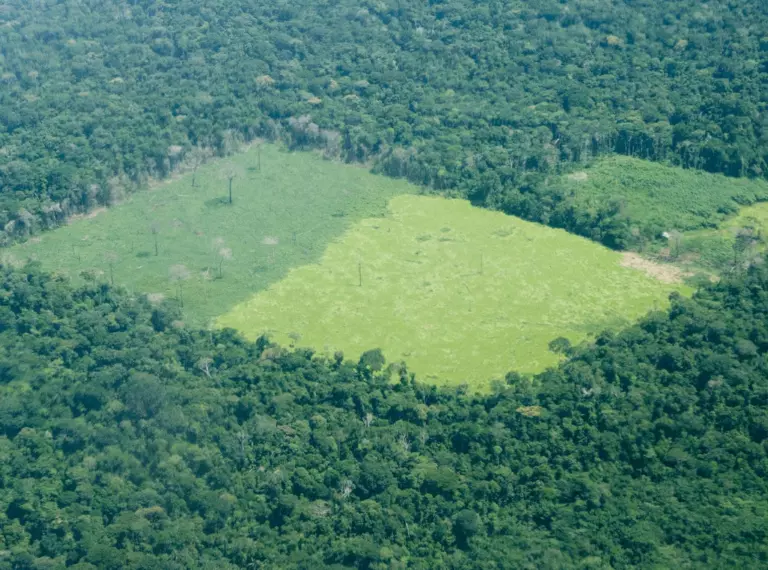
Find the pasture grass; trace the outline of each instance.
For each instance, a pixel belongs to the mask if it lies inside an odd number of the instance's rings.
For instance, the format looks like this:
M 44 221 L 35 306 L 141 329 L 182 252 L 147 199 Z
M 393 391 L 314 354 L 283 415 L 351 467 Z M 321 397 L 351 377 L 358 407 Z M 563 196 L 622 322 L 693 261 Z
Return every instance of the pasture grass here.
M 399 196 L 392 199 L 387 217 L 362 220 L 327 248 L 320 262 L 292 269 L 286 278 L 235 307 L 217 320 L 218 325 L 236 328 L 252 339 L 266 332 L 283 344 L 311 347 L 328 355 L 342 350 L 348 358 L 357 358 L 365 350 L 380 347 L 389 361 L 403 361 L 422 381 L 449 384 L 467 383 L 476 390 L 485 390 L 508 371 L 536 372 L 556 363 L 559 357 L 548 350 L 548 342 L 562 335 L 575 344 L 600 331 L 627 325 L 651 309 L 666 306 L 669 292 L 682 287 L 663 284 L 637 270 L 620 267 L 621 255 L 586 239 L 500 213 L 474 208 L 466 201 L 422 196 Z
M 102 281 L 111 279 L 132 291 L 183 299 L 185 320 L 190 324 L 206 326 L 211 319 L 281 278 L 292 267 L 318 261 L 328 242 L 341 235 L 356 220 L 385 214 L 387 201 L 393 196 L 417 191 L 416 187 L 405 182 L 371 174 L 365 169 L 325 161 L 313 153 L 288 153 L 271 144 L 261 146 L 261 171 L 257 170 L 259 152 L 255 146 L 244 153 L 200 167 L 193 188 L 191 173 L 132 195 L 127 202 L 10 248 L 10 255 L 19 260 L 39 260 L 45 269 L 79 279 L 82 271 L 89 271 Z M 227 172 L 231 167 L 240 172 L 233 182 L 233 204 L 229 204 Z M 155 236 L 159 255 L 155 255 Z
M 624 208 L 624 214 L 637 226 L 649 229 L 657 235 L 664 231 L 676 230 L 685 231 L 714 227 L 738 211 L 739 207 L 768 199 L 768 181 L 742 178 L 730 178 L 723 175 L 679 168 L 623 156 L 612 156 L 598 160 L 584 171 L 560 177 L 556 183 L 575 195 L 578 200 L 595 207 L 612 199 L 620 200 Z

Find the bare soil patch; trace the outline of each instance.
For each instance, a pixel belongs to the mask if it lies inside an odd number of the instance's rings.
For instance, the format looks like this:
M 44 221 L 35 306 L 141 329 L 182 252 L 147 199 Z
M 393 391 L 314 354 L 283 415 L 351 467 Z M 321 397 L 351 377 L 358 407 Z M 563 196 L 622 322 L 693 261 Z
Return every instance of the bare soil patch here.
M 664 283 L 681 283 L 685 277 L 692 275 L 676 266 L 668 264 L 660 263 L 647 259 L 636 253 L 630 252 L 624 252 L 620 264 L 621 266 L 639 270 L 656 279 Z
M 567 175 L 567 178 L 574 181 L 581 182 L 587 181 L 589 177 L 588 173 L 584 171 L 577 172 L 571 173 Z

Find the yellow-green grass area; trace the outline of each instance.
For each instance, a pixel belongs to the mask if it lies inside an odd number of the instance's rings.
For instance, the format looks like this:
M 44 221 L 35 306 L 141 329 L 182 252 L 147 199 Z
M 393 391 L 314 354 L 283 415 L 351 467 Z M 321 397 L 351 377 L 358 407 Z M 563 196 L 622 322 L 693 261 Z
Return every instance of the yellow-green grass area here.
M 237 306 L 217 320 L 218 326 L 235 328 L 251 339 L 266 333 L 280 343 L 311 347 L 324 354 L 341 350 L 347 358 L 355 358 L 368 349 L 381 348 L 389 362 L 402 360 L 424 382 L 454 385 L 465 383 L 478 390 L 487 389 L 494 378 L 502 377 L 509 371 L 536 372 L 556 363 L 559 357 L 548 350 L 548 342 L 563 335 L 575 344 L 604 329 L 625 326 L 652 309 L 665 307 L 670 292 L 685 287 L 664 284 L 641 272 L 620 266 L 621 255 L 586 239 L 500 213 L 474 208 L 467 201 L 421 196 L 399 196 L 392 199 L 386 218 L 362 220 L 328 247 L 319 263 L 293 269 L 286 278 Z
M 371 174 L 366 169 L 329 162 L 312 153 L 288 153 L 272 145 L 263 145 L 260 152 L 256 147 L 226 160 L 216 160 L 199 168 L 193 188 L 191 173 L 132 195 L 128 201 L 88 218 L 79 220 L 9 249 L 15 260 L 38 259 L 46 270 L 61 272 L 77 280 L 84 270 L 97 274 L 97 279 L 110 281 L 110 265 L 115 283 L 132 291 L 173 298 L 182 297 L 185 323 L 208 326 L 209 321 L 282 277 L 292 267 L 317 261 L 330 241 L 340 236 L 357 220 L 385 214 L 388 200 L 395 195 L 418 192 L 418 188 L 405 182 Z M 233 204 L 228 203 L 228 172 L 232 169 L 237 175 L 233 180 Z M 154 255 L 156 237 L 159 255 Z

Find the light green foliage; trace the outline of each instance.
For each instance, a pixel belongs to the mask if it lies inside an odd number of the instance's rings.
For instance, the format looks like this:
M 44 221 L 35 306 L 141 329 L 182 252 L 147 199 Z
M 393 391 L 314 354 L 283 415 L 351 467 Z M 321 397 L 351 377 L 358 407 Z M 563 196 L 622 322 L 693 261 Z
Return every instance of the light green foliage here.
M 561 177 L 557 182 L 576 195 L 576 202 L 589 203 L 597 207 L 609 200 L 619 200 L 623 206 L 623 214 L 628 217 L 631 223 L 657 237 L 662 232 L 675 229 L 683 231 L 713 226 L 737 210 L 739 204 L 750 204 L 756 201 L 768 199 L 768 183 L 762 180 L 752 180 L 744 178 L 733 178 L 675 167 L 624 156 L 613 156 L 598 161 L 588 169 Z
M 261 171 L 257 171 L 257 147 L 231 158 L 200 167 L 192 188 L 192 173 L 132 196 L 128 202 L 11 248 L 11 254 L 19 260 L 30 258 L 42 261 L 44 268 L 78 278 L 82 271 L 91 271 L 107 282 L 112 264 L 115 283 L 134 291 L 159 294 L 172 299 L 182 292 L 186 319 L 201 325 L 285 275 L 289 268 L 317 260 L 330 240 L 342 234 L 354 220 L 383 214 L 388 197 L 417 190 L 408 183 L 370 174 L 364 169 L 332 163 L 310 153 L 287 153 L 270 144 L 261 147 Z M 228 204 L 228 182 L 226 173 L 233 169 L 241 174 L 233 179 L 233 205 Z M 154 238 L 157 237 L 159 255 L 155 256 Z M 189 273 L 180 272 L 182 265 Z
M 363 220 L 329 246 L 320 263 L 297 268 L 288 277 L 218 319 L 218 325 L 237 328 L 252 339 L 264 332 L 272 332 L 276 340 L 329 352 L 341 350 L 354 359 L 365 350 L 378 345 L 389 361 L 405 360 L 423 381 L 453 384 L 467 382 L 477 389 L 488 388 L 491 379 L 512 370 L 534 372 L 556 363 L 559 357 L 548 350 L 548 342 L 562 335 L 574 343 L 585 339 L 591 333 L 628 323 L 656 306 L 663 306 L 672 287 L 619 265 L 620 255 L 585 239 L 495 212 L 472 208 L 467 201 L 401 195 L 392 200 L 387 218 Z

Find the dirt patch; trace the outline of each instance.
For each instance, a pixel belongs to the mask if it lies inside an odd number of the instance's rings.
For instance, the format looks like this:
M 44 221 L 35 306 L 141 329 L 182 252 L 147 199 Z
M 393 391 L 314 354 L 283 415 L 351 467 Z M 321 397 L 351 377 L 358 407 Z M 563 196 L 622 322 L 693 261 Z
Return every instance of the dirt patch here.
M 588 180 L 589 176 L 587 172 L 583 171 L 578 171 L 580 172 L 576 172 L 568 174 L 567 177 L 570 180 L 578 182 L 584 182 Z
M 159 304 L 165 299 L 165 295 L 162 293 L 150 293 L 148 294 L 147 295 L 147 299 L 151 304 L 155 305 Z
M 656 279 L 662 282 L 673 284 L 682 282 L 684 278 L 693 275 L 684 271 L 678 267 L 673 265 L 660 263 L 649 260 L 636 253 L 628 252 L 624 252 L 620 264 L 621 266 L 639 270 Z
M 94 218 L 103 213 L 107 211 L 107 207 L 99 207 L 94 209 L 87 213 L 81 214 L 76 214 L 72 215 L 67 218 L 67 223 L 70 224 L 77 221 L 85 219 L 90 219 Z
M 541 406 L 533 405 L 535 406 L 521 406 L 516 409 L 516 413 L 517 412 L 527 417 L 538 417 L 542 415 L 543 409 Z

